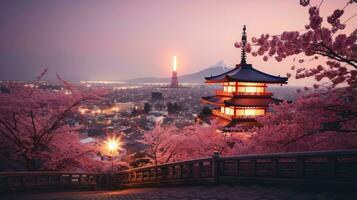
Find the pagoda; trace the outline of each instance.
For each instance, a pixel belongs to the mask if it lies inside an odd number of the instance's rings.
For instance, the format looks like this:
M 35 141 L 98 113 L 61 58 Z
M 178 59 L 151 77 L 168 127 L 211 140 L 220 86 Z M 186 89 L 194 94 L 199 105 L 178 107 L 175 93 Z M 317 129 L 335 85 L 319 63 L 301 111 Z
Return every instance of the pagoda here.
M 202 97 L 203 102 L 212 105 L 213 108 L 208 121 L 215 119 L 219 121 L 218 125 L 225 129 L 233 130 L 238 125 L 240 125 L 240 129 L 247 129 L 260 124 L 256 122 L 255 118 L 259 116 L 265 115 L 268 110 L 270 104 L 275 103 L 279 103 L 281 100 L 273 98 L 273 94 L 267 91 L 267 84 L 287 84 L 287 77 L 274 76 L 260 71 L 254 68 L 251 64 L 247 64 L 246 59 L 246 49 L 245 49 L 247 41 L 246 30 L 246 26 L 244 25 L 243 30 L 242 41 L 241 62 L 234 69 L 218 75 L 209 77 L 205 77 L 206 83 L 218 83 L 222 85 L 223 89 L 215 91 L 215 95 L 213 96 Z M 207 118 L 202 120 L 201 121 L 207 122 Z

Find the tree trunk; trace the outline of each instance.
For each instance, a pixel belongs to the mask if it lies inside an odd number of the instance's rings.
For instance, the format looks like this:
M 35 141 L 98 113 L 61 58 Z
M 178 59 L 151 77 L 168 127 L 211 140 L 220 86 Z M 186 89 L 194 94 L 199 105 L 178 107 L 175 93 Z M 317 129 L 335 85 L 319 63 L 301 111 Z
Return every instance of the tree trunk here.
M 35 161 L 36 160 L 32 159 L 26 158 L 26 167 L 27 171 L 35 171 L 36 170 Z

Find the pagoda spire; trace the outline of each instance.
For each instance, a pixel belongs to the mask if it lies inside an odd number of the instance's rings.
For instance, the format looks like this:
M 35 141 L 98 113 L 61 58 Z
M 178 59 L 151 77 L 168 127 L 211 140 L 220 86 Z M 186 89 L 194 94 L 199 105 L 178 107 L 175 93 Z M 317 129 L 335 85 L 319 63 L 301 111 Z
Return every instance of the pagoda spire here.
M 241 58 L 241 64 L 246 64 L 246 45 L 247 41 L 246 32 L 246 25 L 243 26 L 242 42 Z

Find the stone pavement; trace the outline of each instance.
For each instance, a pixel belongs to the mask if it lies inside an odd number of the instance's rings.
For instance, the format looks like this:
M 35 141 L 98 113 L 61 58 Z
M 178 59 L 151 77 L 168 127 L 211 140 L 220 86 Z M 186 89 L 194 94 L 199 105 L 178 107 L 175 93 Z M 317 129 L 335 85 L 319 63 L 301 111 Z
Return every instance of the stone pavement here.
M 105 191 L 78 191 L 35 193 L 22 193 L 2 195 L 0 197 L 1 200 L 25 200 L 29 199 L 34 200 L 72 200 L 76 199 L 97 200 L 169 200 L 230 200 L 283 200 L 287 199 L 292 200 L 332 200 L 336 199 L 341 200 L 357 200 L 357 191 L 355 194 L 345 193 L 334 193 L 333 191 L 323 192 L 305 192 L 297 190 L 272 187 L 252 186 L 233 186 L 222 185 L 218 186 L 192 186 L 160 188 L 137 188 L 121 190 Z

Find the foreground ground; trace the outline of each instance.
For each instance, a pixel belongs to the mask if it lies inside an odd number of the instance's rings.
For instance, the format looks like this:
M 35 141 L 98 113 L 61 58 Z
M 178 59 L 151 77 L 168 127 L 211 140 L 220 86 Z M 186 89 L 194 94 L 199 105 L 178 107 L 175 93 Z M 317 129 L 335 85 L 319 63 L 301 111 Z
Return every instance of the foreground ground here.
M 348 200 L 357 200 L 357 193 L 353 194 L 349 193 L 336 193 L 332 191 L 324 192 L 314 192 L 302 191 L 291 189 L 285 189 L 272 187 L 250 186 L 228 186 L 222 185 L 217 187 L 204 186 L 159 188 L 138 188 L 121 190 L 107 191 L 77 191 L 59 192 L 37 193 L 21 193 L 2 195 L 1 199 L 4 200 L 16 199 L 23 200 L 29 199 L 38 200 L 70 200 L 75 199 L 102 200 L 113 200 L 117 199 L 130 200 L 156 200 L 178 199 L 183 200 L 226 200 L 230 199 L 245 200 L 280 200 L 284 199 L 299 200 L 331 200 L 335 199 Z

